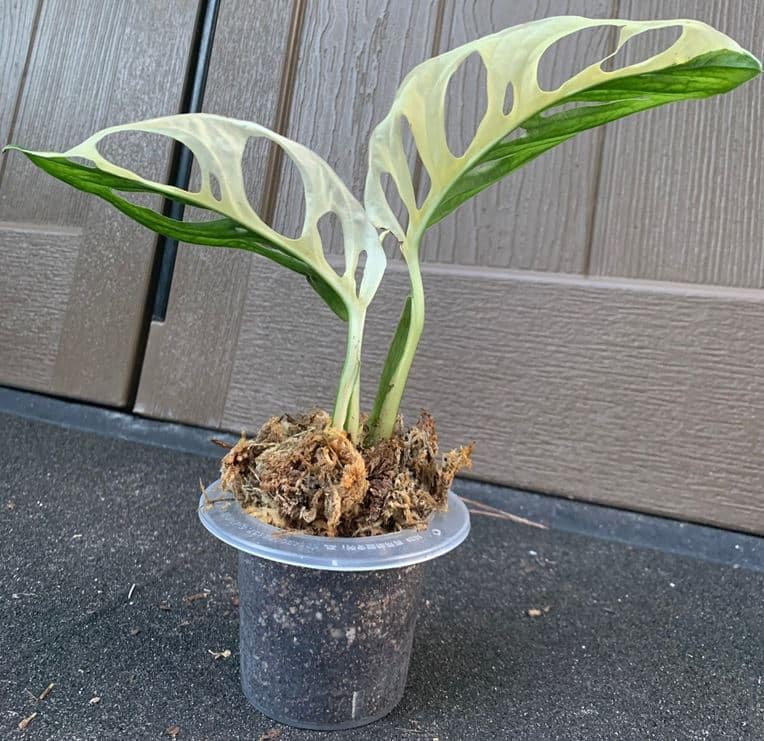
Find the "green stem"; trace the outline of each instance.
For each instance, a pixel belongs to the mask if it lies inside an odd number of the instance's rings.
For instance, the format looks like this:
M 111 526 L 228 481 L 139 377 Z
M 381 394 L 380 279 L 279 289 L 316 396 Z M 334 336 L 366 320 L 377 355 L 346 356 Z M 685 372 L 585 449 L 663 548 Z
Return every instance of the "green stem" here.
M 351 395 L 345 428 L 354 444 L 359 443 L 361 426 L 360 423 L 360 367 L 356 378 Z
M 361 350 L 365 314 L 356 307 L 349 307 L 348 314 L 348 330 L 346 352 L 333 412 L 333 426 L 346 429 L 355 440 L 358 436 L 359 415 L 354 413 L 352 408 L 358 403 L 352 400 L 354 396 L 359 397 Z
M 418 240 L 405 251 L 411 285 L 411 313 L 409 329 L 401 357 L 385 394 L 376 428 L 372 433 L 373 439 L 390 438 L 393 433 L 406 383 L 423 329 L 425 314 L 425 301 L 418 252 Z

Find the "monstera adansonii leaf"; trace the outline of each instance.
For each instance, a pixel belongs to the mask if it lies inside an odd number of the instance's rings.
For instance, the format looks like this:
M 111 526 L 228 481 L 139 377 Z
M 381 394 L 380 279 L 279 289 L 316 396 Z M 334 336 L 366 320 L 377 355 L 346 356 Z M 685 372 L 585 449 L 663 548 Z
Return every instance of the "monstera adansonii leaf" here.
M 360 346 L 366 309 L 378 287 L 387 263 L 377 232 L 362 207 L 326 162 L 308 148 L 258 125 L 209 114 L 184 114 L 106 128 L 64 153 L 36 152 L 15 147 L 43 170 L 78 189 L 101 197 L 129 216 L 159 234 L 188 243 L 244 249 L 266 257 L 307 277 L 310 284 L 338 315 L 348 322 L 348 351 L 335 410 L 335 424 L 344 425 L 360 366 Z M 249 138 L 264 137 L 280 146 L 299 172 L 304 187 L 305 217 L 300 235 L 291 239 L 268 226 L 253 209 L 245 190 L 242 160 Z M 201 172 L 201 186 L 197 192 L 145 179 L 109 161 L 97 149 L 104 137 L 123 132 L 141 132 L 164 135 L 184 144 L 193 154 Z M 132 192 L 154 193 L 220 215 L 212 221 L 182 222 L 130 201 L 123 194 Z M 339 275 L 327 261 L 318 226 L 320 218 L 334 212 L 343 230 L 345 270 Z M 360 286 L 356 286 L 356 270 L 362 253 L 366 254 Z M 75 160 L 87 160 L 92 166 Z
M 702 22 L 690 20 L 638 21 L 560 16 L 515 26 L 466 44 L 420 64 L 403 80 L 388 114 L 371 136 L 365 196 L 366 211 L 374 223 L 398 237 L 411 274 L 412 301 L 401 320 L 408 342 L 400 342 L 401 326 L 393 344 L 398 355 L 388 358 L 385 385 L 381 384 L 371 420 L 379 436 L 390 435 L 422 326 L 424 306 L 418 262 L 419 242 L 424 231 L 456 209 L 459 205 L 539 155 L 583 131 L 628 115 L 675 101 L 709 97 L 732 89 L 760 73 L 761 63 L 730 38 Z M 482 58 L 486 72 L 487 109 L 463 155 L 455 157 L 446 142 L 445 95 L 449 80 L 464 61 L 475 52 Z M 616 51 L 572 76 L 555 90 L 544 90 L 538 82 L 538 68 L 542 55 L 556 42 L 573 33 L 601 26 L 615 27 L 619 32 Z M 633 37 L 652 30 L 679 26 L 682 34 L 668 48 L 646 60 L 610 71 L 603 70 L 601 65 Z M 403 119 L 408 121 L 418 155 L 430 181 L 429 191 L 418 201 L 403 137 Z M 389 174 L 408 213 L 408 225 L 404 230 L 386 198 L 383 179 Z M 510 85 L 513 105 L 509 113 L 503 110 Z

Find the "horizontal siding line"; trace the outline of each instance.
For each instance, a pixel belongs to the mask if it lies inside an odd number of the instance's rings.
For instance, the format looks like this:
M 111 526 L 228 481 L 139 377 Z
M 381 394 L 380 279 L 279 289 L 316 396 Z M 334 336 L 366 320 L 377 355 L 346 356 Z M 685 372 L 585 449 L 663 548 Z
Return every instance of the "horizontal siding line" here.
M 74 226 L 60 225 L 54 223 L 46 224 L 39 224 L 24 222 L 18 222 L 2 221 L 0 224 L 0 232 L 29 232 L 67 236 L 78 236 L 83 234 L 83 228 Z
M 422 275 L 452 276 L 458 278 L 483 280 L 497 283 L 508 282 L 536 283 L 542 285 L 555 285 L 588 289 L 629 291 L 635 293 L 668 294 L 675 296 L 735 300 L 756 303 L 764 303 L 764 289 L 743 288 L 739 287 L 627 278 L 612 276 L 593 276 L 545 271 L 518 270 L 443 263 L 425 263 L 422 264 Z M 327 260 L 332 267 L 340 273 L 344 269 L 344 261 L 341 255 L 328 255 Z M 387 273 L 406 273 L 406 264 L 401 261 L 388 261 Z
M 561 273 L 534 271 L 476 268 L 434 263 L 423 265 L 423 273 L 469 277 L 497 282 L 519 282 L 578 287 L 586 289 L 619 290 L 637 292 L 667 294 L 690 297 L 725 299 L 755 302 L 764 302 L 764 290 L 707 284 L 702 284 L 623 278 L 615 276 L 589 276 Z M 401 265 L 398 270 L 405 271 L 405 266 Z

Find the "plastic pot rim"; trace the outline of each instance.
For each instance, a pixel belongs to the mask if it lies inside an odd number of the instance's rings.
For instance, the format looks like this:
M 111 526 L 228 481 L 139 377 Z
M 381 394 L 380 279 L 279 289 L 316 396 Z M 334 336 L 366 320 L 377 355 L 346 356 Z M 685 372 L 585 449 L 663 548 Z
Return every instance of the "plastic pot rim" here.
M 225 497 L 218 480 L 210 485 L 200 499 L 198 514 L 202 525 L 219 540 L 247 554 L 289 565 L 321 570 L 353 572 L 401 568 L 421 563 L 445 555 L 463 542 L 470 532 L 470 517 L 466 505 L 452 490 L 448 493 L 448 511 L 434 513 L 430 518 L 427 529 L 420 531 L 410 529 L 384 535 L 353 537 L 331 537 L 289 532 L 267 524 L 244 512 L 237 501 L 213 501 Z

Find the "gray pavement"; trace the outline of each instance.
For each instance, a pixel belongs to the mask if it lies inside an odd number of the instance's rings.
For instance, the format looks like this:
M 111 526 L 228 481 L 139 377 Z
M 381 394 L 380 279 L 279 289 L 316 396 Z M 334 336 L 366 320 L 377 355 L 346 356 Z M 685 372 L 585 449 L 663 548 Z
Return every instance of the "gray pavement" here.
M 196 520 L 198 481 L 215 479 L 217 465 L 209 457 L 0 414 L 0 737 L 34 739 L 168 739 L 256 739 L 272 729 L 279 741 L 320 738 L 418 741 L 480 739 L 763 739 L 764 727 L 764 555 L 758 538 L 460 481 L 456 491 L 551 523 L 546 532 L 484 516 L 474 516 L 472 536 L 464 546 L 431 566 L 406 695 L 395 713 L 366 729 L 330 734 L 299 731 L 278 725 L 247 706 L 238 686 L 235 552 L 212 539 Z M 17 730 L 18 721 L 37 712 L 24 732 Z M 44 701 L 32 699 L 52 683 L 56 685 Z M 211 652 L 227 651 L 231 658 L 214 658 Z

